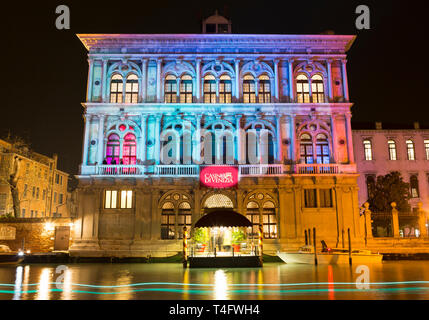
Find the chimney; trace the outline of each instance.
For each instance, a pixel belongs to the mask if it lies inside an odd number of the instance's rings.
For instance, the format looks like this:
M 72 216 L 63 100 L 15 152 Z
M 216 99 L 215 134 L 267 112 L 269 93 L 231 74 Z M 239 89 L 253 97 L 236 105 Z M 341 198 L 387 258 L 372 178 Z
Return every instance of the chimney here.
M 420 130 L 420 126 L 419 122 L 414 122 L 414 129 L 416 130 Z
M 376 129 L 377 130 L 382 130 L 382 122 L 377 122 L 375 123 Z

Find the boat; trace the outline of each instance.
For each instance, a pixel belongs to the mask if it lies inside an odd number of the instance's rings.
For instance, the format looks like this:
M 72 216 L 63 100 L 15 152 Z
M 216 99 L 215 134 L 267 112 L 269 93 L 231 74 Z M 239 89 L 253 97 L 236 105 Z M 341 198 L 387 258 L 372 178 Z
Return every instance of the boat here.
M 326 265 L 349 264 L 349 256 L 350 258 L 349 250 L 338 248 L 328 249 L 325 251 L 314 253 L 314 246 L 303 246 L 296 252 L 277 252 L 278 257 L 288 264 L 315 264 L 315 259 L 317 256 L 317 264 Z M 353 265 L 354 264 L 372 264 L 381 263 L 383 258 L 382 254 L 375 254 L 368 250 L 352 250 L 351 255 Z
M 11 251 L 9 247 L 5 245 L 0 245 L 0 265 L 15 265 L 20 263 L 24 260 L 25 256 L 24 257 L 24 252 L 20 251 L 16 252 Z

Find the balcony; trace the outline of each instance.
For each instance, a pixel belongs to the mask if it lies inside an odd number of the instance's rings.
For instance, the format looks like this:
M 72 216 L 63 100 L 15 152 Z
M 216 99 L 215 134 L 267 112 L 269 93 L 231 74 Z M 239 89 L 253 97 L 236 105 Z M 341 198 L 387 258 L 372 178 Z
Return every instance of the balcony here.
M 311 175 L 330 174 L 339 174 L 339 165 L 337 164 L 297 164 L 295 167 L 296 171 L 295 169 L 296 174 L 307 174 Z
M 205 166 L 193 165 L 96 165 L 92 166 L 81 166 L 81 176 L 122 177 L 199 177 L 200 170 Z M 330 164 L 299 164 L 293 165 L 272 164 L 268 165 L 241 165 L 235 166 L 238 170 L 239 177 L 281 176 L 294 174 L 301 175 L 325 175 L 352 174 L 356 174 L 356 165 Z

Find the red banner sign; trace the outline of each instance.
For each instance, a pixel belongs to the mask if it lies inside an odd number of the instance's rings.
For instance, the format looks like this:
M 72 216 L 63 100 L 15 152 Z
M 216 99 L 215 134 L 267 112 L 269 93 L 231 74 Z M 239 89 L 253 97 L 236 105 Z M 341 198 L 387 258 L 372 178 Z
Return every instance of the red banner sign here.
M 238 169 L 234 167 L 222 166 L 210 166 L 203 168 L 200 172 L 200 181 L 203 185 L 207 187 L 220 189 L 225 188 L 230 188 L 236 186 L 238 183 Z

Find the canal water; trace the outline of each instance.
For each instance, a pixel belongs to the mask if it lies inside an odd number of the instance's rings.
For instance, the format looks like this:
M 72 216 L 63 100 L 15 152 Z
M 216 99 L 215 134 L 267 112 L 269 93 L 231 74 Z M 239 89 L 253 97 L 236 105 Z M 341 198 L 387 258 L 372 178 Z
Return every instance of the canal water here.
M 77 299 L 83 300 L 96 299 L 122 300 L 131 299 L 211 299 L 222 300 L 259 299 L 270 300 L 293 299 L 329 300 L 404 299 L 422 299 L 429 300 L 429 261 L 407 261 L 389 262 L 378 265 L 358 266 L 331 266 L 291 265 L 276 263 L 266 263 L 263 268 L 225 269 L 183 269 L 181 264 L 121 264 L 91 263 L 62 265 L 54 264 L 34 264 L 14 266 L 0 266 L 0 299 L 31 300 L 38 299 L 42 300 Z

